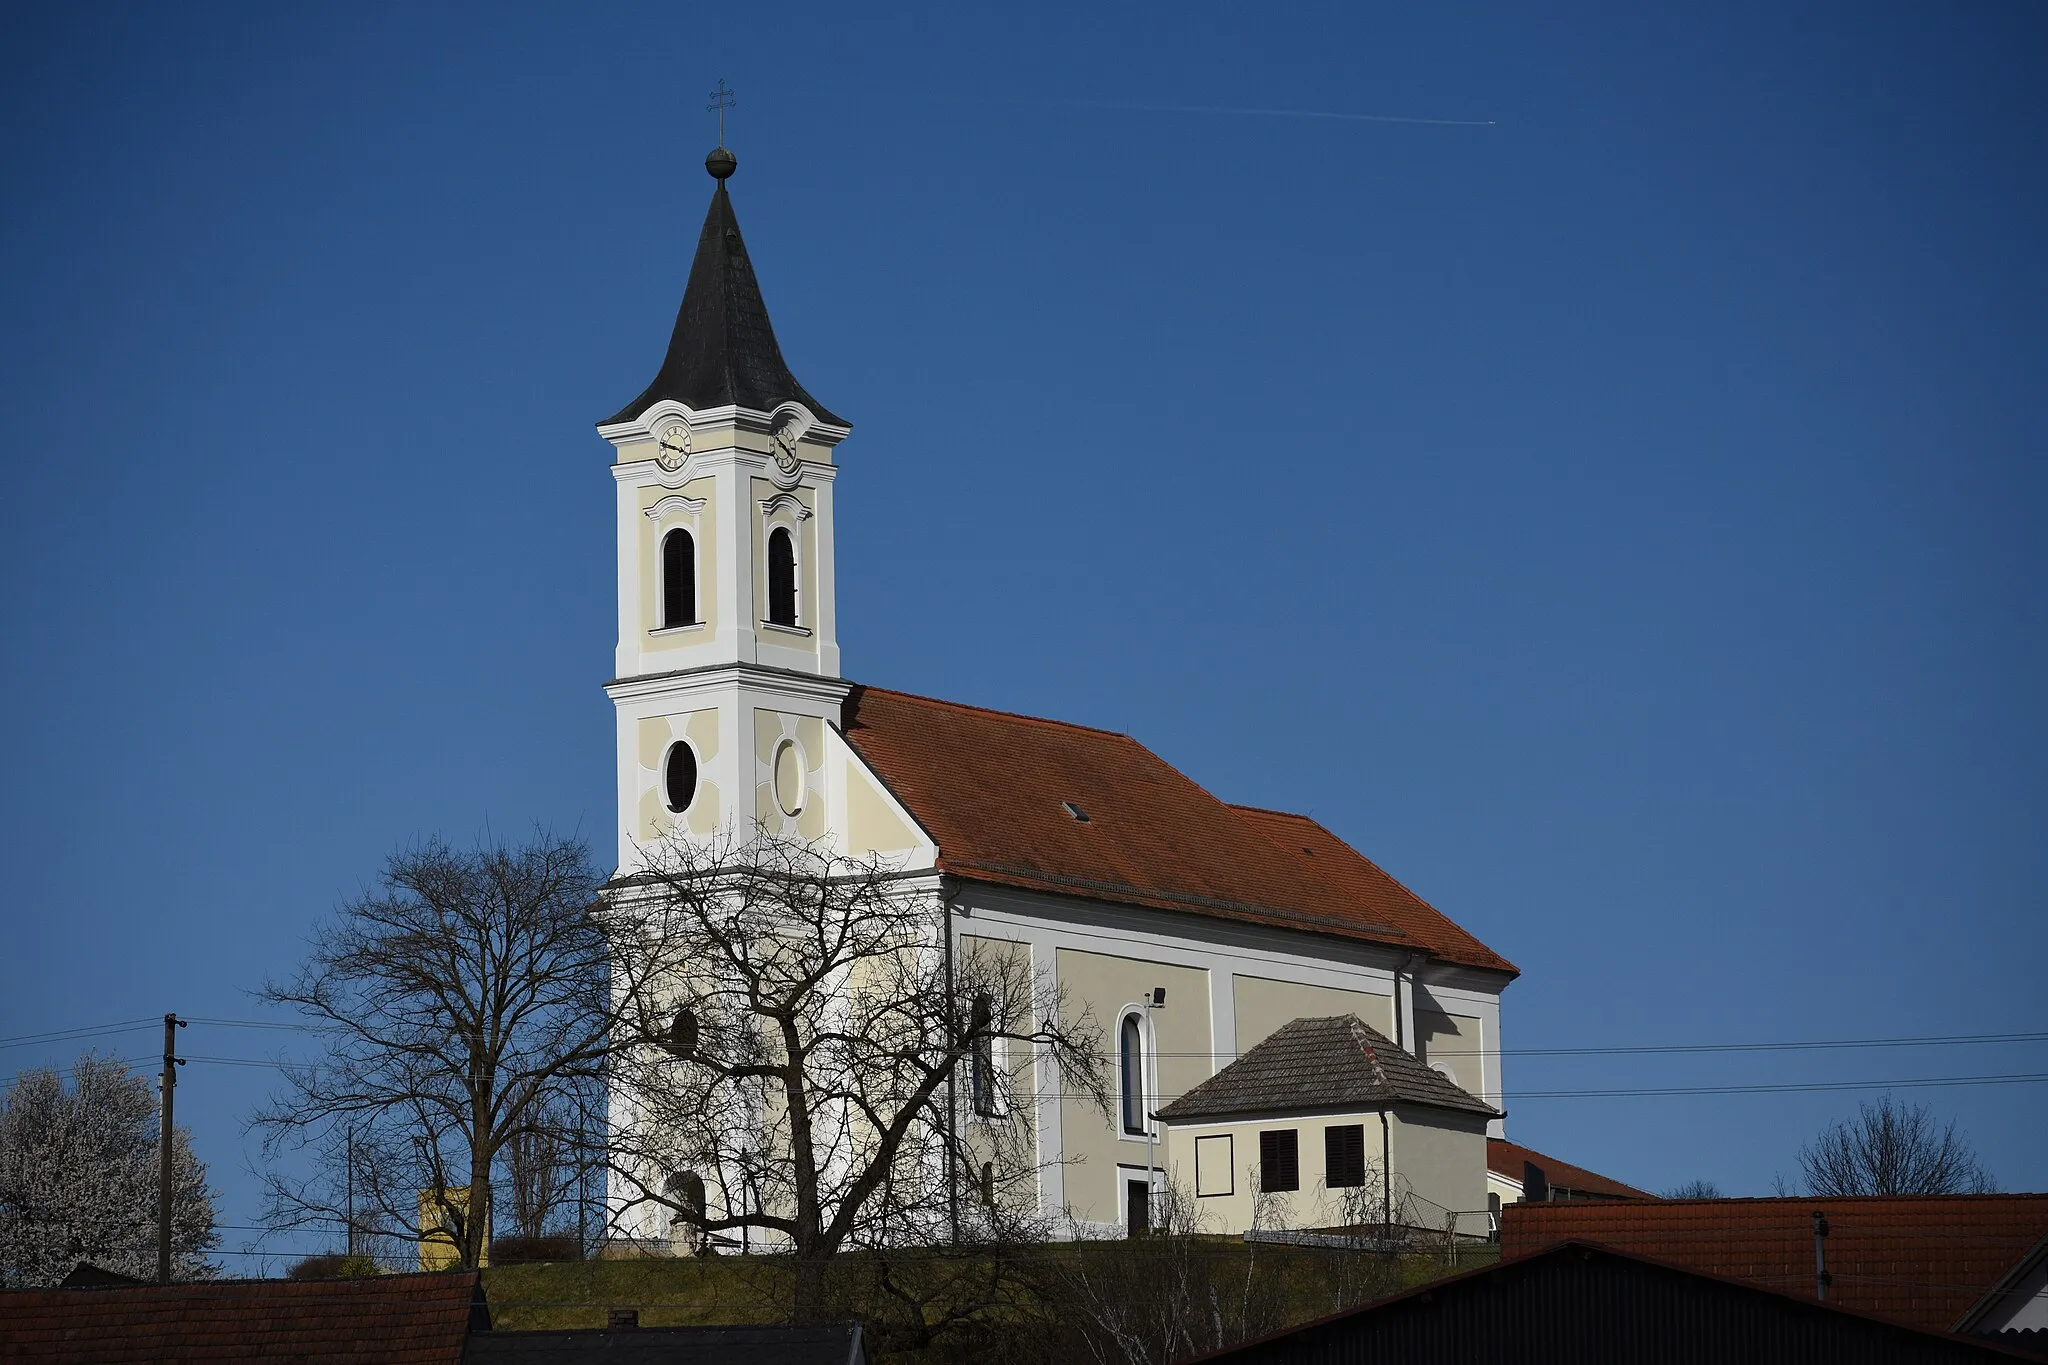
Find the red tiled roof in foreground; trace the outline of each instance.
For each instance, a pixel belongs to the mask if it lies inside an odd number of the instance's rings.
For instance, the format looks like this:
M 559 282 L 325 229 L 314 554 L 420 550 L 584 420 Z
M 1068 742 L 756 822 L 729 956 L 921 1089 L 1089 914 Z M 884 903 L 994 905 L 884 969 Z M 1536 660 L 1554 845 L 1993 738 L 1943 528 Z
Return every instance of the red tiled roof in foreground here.
M 1823 1212 L 1827 1221 L 1828 1303 L 1932 1331 L 1947 1331 L 2048 1232 L 2048 1194 L 1835 1198 L 1786 1198 L 1648 1201 L 1639 1203 L 1571 1202 L 1508 1205 L 1502 1212 L 1502 1256 L 1516 1258 L 1566 1240 L 1590 1241 L 1685 1268 L 1748 1282 L 1800 1297 L 1815 1298 L 1813 1212 Z
M 844 731 L 849 741 L 938 845 L 940 868 L 966 879 L 1332 934 L 1420 950 L 1447 961 L 1513 974 L 1516 969 L 1313 820 L 1300 816 L 1227 805 L 1125 734 L 981 709 L 868 687 L 856 687 L 845 704 Z M 1088 816 L 1084 823 L 1062 807 L 1070 801 Z
M 1603 1197 L 1639 1199 L 1656 1199 L 1654 1195 L 1504 1139 L 1489 1138 L 1487 1148 L 1488 1170 L 1519 1182 L 1523 1180 L 1525 1163 L 1532 1163 L 1544 1171 L 1546 1181 L 1550 1186 Z
M 137 1287 L 0 1292 L 0 1360 L 74 1361 L 108 1365 L 171 1361 L 286 1361 L 304 1365 L 460 1365 L 471 1328 L 489 1326 L 477 1271 L 325 1281 L 225 1281 Z

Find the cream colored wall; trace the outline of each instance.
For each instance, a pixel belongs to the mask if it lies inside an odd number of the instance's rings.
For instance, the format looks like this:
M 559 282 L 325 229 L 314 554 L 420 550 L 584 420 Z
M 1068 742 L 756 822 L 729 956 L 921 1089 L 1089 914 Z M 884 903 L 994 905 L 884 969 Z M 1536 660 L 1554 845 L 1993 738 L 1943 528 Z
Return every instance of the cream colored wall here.
M 1391 1037 L 1392 1031 L 1392 997 L 1236 974 L 1233 981 L 1237 1046 L 1240 1056 L 1293 1019 L 1351 1014 Z
M 644 719 L 638 723 L 637 758 L 642 777 L 637 838 L 643 842 L 654 842 L 666 834 L 673 818 L 666 807 L 661 786 L 661 765 L 671 743 L 678 739 L 688 740 L 697 757 L 699 770 L 697 792 L 684 815 L 687 828 L 693 834 L 709 834 L 718 829 L 724 817 L 722 795 L 710 775 L 719 750 L 718 711 L 702 710 L 674 716 Z
M 1001 1115 L 980 1116 L 973 1111 L 971 1084 L 963 1080 L 958 1096 L 964 1133 L 975 1165 L 962 1185 L 963 1192 L 979 1189 L 979 1162 L 995 1159 L 999 1146 L 1025 1169 L 1035 1169 L 1039 1161 L 1036 1142 L 1035 1103 L 1038 1092 L 1037 1067 L 1028 1047 L 1012 1043 L 998 1060 L 1004 1076 L 1001 1092 L 1004 1102 Z M 1028 944 L 963 934 L 956 939 L 962 965 L 976 959 L 1019 973 L 1014 979 L 1029 981 L 1032 963 Z M 1014 1202 L 1021 1192 L 1013 1170 L 1008 1193 Z M 1013 1026 L 1027 1033 L 1035 1024 L 1028 1015 Z M 1024 1201 L 1036 1200 L 1035 1187 Z
M 1062 1155 L 1071 1162 L 1063 1172 L 1067 1208 L 1075 1218 L 1120 1224 L 1123 1216 L 1117 1164 L 1144 1167 L 1147 1147 L 1145 1138 L 1121 1136 L 1114 1105 L 1117 1081 L 1117 1029 L 1120 1010 L 1161 985 L 1168 990 L 1166 1007 L 1152 1011 L 1158 1051 L 1157 1088 L 1148 1105 L 1155 1110 L 1213 1074 L 1207 971 L 1061 947 L 1056 952 L 1057 979 L 1067 999 L 1072 1023 L 1084 1007 L 1091 1015 L 1105 1054 L 1112 1101 L 1111 1112 L 1103 1115 L 1077 1096 L 1068 1096 L 1060 1106 Z
M 1418 1039 L 1417 1056 L 1426 1063 L 1448 1068 L 1455 1083 L 1475 1096 L 1483 1095 L 1490 1060 L 1484 1056 L 1485 1043 L 1479 1018 L 1418 1009 L 1415 1014 Z
M 754 712 L 755 760 L 755 816 L 770 832 L 809 839 L 823 839 L 828 829 L 827 791 L 824 780 L 825 724 L 819 717 L 791 715 L 759 708 Z M 773 770 L 775 755 L 785 740 L 794 740 L 804 766 L 804 795 L 800 810 L 795 817 L 786 816 L 776 799 Z
M 657 484 L 642 489 L 638 497 L 641 510 L 639 564 L 642 631 L 648 635 L 645 646 L 651 650 L 715 639 L 719 625 L 717 610 L 717 501 L 713 478 L 694 479 L 673 490 Z M 691 530 L 696 543 L 697 613 L 702 624 L 699 629 L 654 635 L 660 625 L 660 542 L 665 533 L 678 526 Z M 663 499 L 677 494 L 704 502 L 694 519 L 674 510 L 656 522 L 644 513 Z
M 1263 1227 L 1298 1230 L 1340 1226 L 1346 1221 L 1345 1190 L 1327 1188 L 1325 1131 L 1332 1126 L 1362 1125 L 1369 1180 L 1381 1167 L 1382 1129 L 1377 1111 L 1169 1125 L 1169 1171 L 1176 1189 L 1191 1197 L 1201 1232 L 1239 1236 L 1254 1225 L 1261 1131 L 1294 1129 L 1298 1136 L 1300 1190 L 1270 1196 Z M 1413 1203 L 1416 1225 L 1441 1229 L 1440 1204 L 1463 1211 L 1485 1209 L 1485 1120 L 1398 1110 L 1389 1116 L 1386 1134 L 1397 1196 L 1404 1182 L 1418 1197 Z M 1195 1139 L 1224 1133 L 1233 1137 L 1234 1179 L 1230 1195 L 1196 1197 Z M 1488 1225 L 1483 1212 L 1460 1217 L 1459 1232 L 1483 1236 Z M 1378 1186 L 1361 1195 L 1376 1212 L 1381 1205 Z
M 880 786 L 866 766 L 848 755 L 843 763 L 846 810 L 846 840 L 848 851 L 896 853 L 916 848 L 924 843 L 923 837 L 912 824 L 899 814 L 895 802 Z
M 1365 1129 L 1365 1154 L 1368 1167 L 1379 1167 L 1381 1133 L 1377 1113 L 1260 1119 L 1208 1124 L 1171 1124 L 1169 1173 L 1176 1188 L 1191 1195 L 1195 1189 L 1194 1140 L 1202 1136 L 1228 1133 L 1234 1141 L 1235 1178 L 1231 1195 L 1193 1198 L 1201 1232 L 1238 1236 L 1253 1226 L 1259 1170 L 1260 1132 L 1293 1128 L 1298 1134 L 1300 1190 L 1274 1194 L 1269 1198 L 1263 1228 L 1296 1230 L 1330 1227 L 1343 1223 L 1345 1190 L 1330 1191 L 1325 1184 L 1325 1128 L 1360 1123 Z
M 1456 1232 L 1482 1237 L 1488 1231 L 1485 1118 L 1432 1110 L 1398 1109 L 1390 1117 L 1393 1171 L 1406 1180 L 1415 1197 L 1413 1213 L 1417 1225 L 1441 1229 L 1449 1213 L 1457 1214 Z

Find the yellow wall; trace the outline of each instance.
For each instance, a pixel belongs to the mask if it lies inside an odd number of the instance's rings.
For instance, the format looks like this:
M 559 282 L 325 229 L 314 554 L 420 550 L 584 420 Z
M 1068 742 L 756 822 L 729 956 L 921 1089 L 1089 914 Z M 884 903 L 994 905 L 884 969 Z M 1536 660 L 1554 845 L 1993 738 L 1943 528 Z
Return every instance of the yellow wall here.
M 648 843 L 665 836 L 672 821 L 661 787 L 661 767 L 671 742 L 686 738 L 696 753 L 699 771 L 697 791 L 685 814 L 689 832 L 708 835 L 718 829 L 723 818 L 721 792 L 709 776 L 720 746 L 717 710 L 702 710 L 674 716 L 642 719 L 638 724 L 637 757 L 643 775 L 637 838 Z
M 846 840 L 848 849 L 855 852 L 899 852 L 915 848 L 924 842 L 923 836 L 896 811 L 895 804 L 879 785 L 864 763 L 848 755 L 844 763 L 847 816 Z
M 755 755 L 755 817 L 770 831 L 810 839 L 822 839 L 827 831 L 827 796 L 822 772 L 825 759 L 825 722 L 813 716 L 794 716 L 759 708 L 754 713 Z M 785 815 L 776 797 L 773 765 L 785 740 L 793 740 L 803 766 L 803 796 L 800 810 L 793 819 Z
M 1478 1237 L 1488 1230 L 1485 1118 L 1438 1111 L 1406 1109 L 1391 1114 L 1394 1172 L 1408 1180 L 1417 1198 L 1412 1212 L 1418 1226 L 1443 1229 L 1447 1213 L 1457 1214 L 1456 1231 Z
M 975 1164 L 962 1183 L 963 1193 L 978 1190 L 980 1161 L 1001 1159 L 998 1149 L 1010 1154 L 1009 1166 L 1033 1170 L 1037 1165 L 1035 1109 L 1038 1087 L 1036 1064 L 1027 1045 L 1009 1043 L 998 1060 L 1003 1074 L 998 1092 L 1003 1101 L 999 1115 L 983 1116 L 973 1111 L 971 1082 L 963 1076 L 959 1094 L 960 1114 Z M 962 934 L 957 940 L 963 976 L 973 979 L 972 963 L 980 960 L 1005 973 L 1006 978 L 1030 983 L 1032 966 L 1029 944 Z M 1035 1022 L 1028 1013 L 1011 1024 L 1019 1032 L 1031 1032 Z
M 1238 1236 L 1254 1225 L 1261 1131 L 1291 1129 L 1297 1131 L 1300 1189 L 1270 1197 L 1261 1227 L 1300 1230 L 1342 1226 L 1346 1220 L 1346 1190 L 1326 1187 L 1325 1130 L 1336 1125 L 1362 1126 L 1369 1187 L 1351 1196 L 1354 1211 L 1362 1205 L 1376 1221 L 1385 1195 L 1377 1176 L 1382 1167 L 1382 1129 L 1377 1111 L 1170 1125 L 1168 1169 L 1176 1189 L 1191 1197 L 1201 1232 Z M 1400 1198 L 1404 1185 L 1416 1196 L 1407 1204 L 1406 1222 L 1437 1231 L 1443 1228 L 1442 1206 L 1461 1211 L 1458 1231 L 1478 1237 L 1486 1232 L 1485 1119 L 1409 1108 L 1390 1113 L 1384 1136 L 1390 1152 L 1397 1221 L 1403 1220 Z M 1196 1139 L 1229 1134 L 1234 1148 L 1234 1182 L 1228 1195 L 1197 1196 Z
M 445 1270 L 460 1267 L 462 1257 L 455 1230 L 446 1225 L 445 1209 L 452 1207 L 459 1214 L 467 1214 L 469 1190 L 467 1186 L 420 1191 L 418 1198 L 419 1227 L 422 1235 L 418 1247 L 418 1269 L 424 1272 Z M 480 1264 L 488 1267 L 490 1230 L 487 1224 Z
M 714 639 L 718 629 L 717 604 L 717 502 L 713 478 L 691 479 L 677 490 L 655 485 L 640 490 L 640 595 L 643 632 L 651 633 L 645 643 L 650 650 Z M 660 543 L 669 530 L 679 526 L 691 529 L 691 518 L 673 511 L 657 522 L 645 516 L 645 511 L 672 494 L 703 501 L 704 506 L 695 516 L 692 534 L 696 543 L 697 613 L 702 626 L 697 630 L 652 636 L 660 625 Z
M 1236 1024 L 1236 1044 L 1240 1056 L 1293 1019 L 1355 1014 L 1370 1026 L 1392 1037 L 1392 1008 L 1389 996 L 1240 975 L 1233 978 Z
M 1118 1014 L 1125 1002 L 1136 1002 L 1158 985 L 1168 990 L 1167 1006 L 1152 1012 L 1159 1054 L 1157 1091 L 1148 1097 L 1152 1110 L 1172 1100 L 1213 1074 L 1207 972 L 1200 969 L 1161 965 L 1143 960 L 1063 948 L 1057 950 L 1057 977 L 1072 1010 L 1089 1009 L 1107 1058 L 1113 1111 L 1105 1117 L 1078 1097 L 1068 1096 L 1062 1106 L 1062 1153 L 1071 1163 L 1063 1171 L 1067 1205 L 1075 1218 L 1122 1222 L 1122 1192 L 1117 1180 L 1117 1164 L 1144 1166 L 1147 1144 L 1142 1137 L 1122 1137 L 1114 1110 Z
M 1485 1075 L 1491 1070 L 1483 1053 L 1485 1044 L 1479 1018 L 1418 1009 L 1415 1014 L 1419 1045 L 1417 1055 L 1426 1063 L 1447 1067 L 1457 1085 L 1476 1096 L 1484 1094 Z

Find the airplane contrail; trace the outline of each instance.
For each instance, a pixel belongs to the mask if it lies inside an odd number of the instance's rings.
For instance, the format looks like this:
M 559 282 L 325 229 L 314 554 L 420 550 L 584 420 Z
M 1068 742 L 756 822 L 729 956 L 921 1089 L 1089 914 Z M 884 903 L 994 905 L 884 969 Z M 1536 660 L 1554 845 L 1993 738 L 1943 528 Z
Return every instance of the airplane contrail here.
M 1464 127 L 1497 127 L 1497 120 L 1467 120 L 1314 110 L 1159 104 L 1132 102 L 1084 100 L 1020 100 L 1015 102 L 1056 107 L 1073 107 L 1155 112 L 1297 118 Z

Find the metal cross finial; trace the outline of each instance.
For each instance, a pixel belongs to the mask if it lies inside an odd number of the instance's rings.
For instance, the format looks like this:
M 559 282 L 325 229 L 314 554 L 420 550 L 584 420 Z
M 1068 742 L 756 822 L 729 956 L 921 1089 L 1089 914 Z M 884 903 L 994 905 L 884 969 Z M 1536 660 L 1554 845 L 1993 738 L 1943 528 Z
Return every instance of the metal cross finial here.
M 719 146 L 725 146 L 725 111 L 736 106 L 736 96 L 727 86 L 725 80 L 721 78 L 715 91 L 710 94 L 711 103 L 707 106 L 707 110 L 717 112 L 719 120 Z

